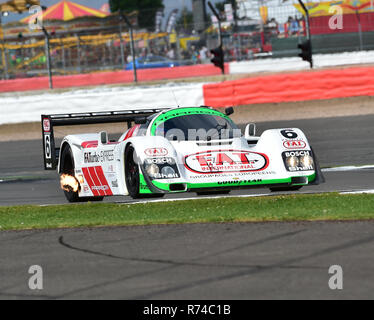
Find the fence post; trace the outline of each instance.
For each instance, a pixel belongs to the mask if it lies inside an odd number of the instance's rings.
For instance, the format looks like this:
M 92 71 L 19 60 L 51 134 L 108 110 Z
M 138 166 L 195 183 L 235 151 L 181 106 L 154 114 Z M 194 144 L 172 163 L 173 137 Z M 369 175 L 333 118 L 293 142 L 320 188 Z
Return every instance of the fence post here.
M 126 62 L 124 52 L 124 43 L 122 33 L 123 35 L 122 20 L 120 19 L 119 27 L 119 31 L 120 45 L 121 55 L 122 69 L 125 70 L 126 66 Z
M 2 12 L 0 12 L 0 37 L 2 48 L 2 58 L 3 70 L 4 78 L 5 80 L 9 79 L 8 68 L 8 59 L 6 50 L 5 45 L 3 29 L 2 24 Z
M 358 23 L 359 42 L 360 47 L 360 51 L 364 50 L 363 49 L 363 44 L 362 27 L 360 17 L 359 11 L 357 9 L 356 11 L 356 15 Z
M 66 74 L 66 63 L 65 52 L 65 48 L 63 40 L 61 38 L 62 42 L 61 40 L 62 54 L 62 62 L 63 66 L 64 74 Z
M 81 61 L 80 50 L 81 52 L 80 47 L 81 47 L 80 44 L 80 39 L 78 34 L 76 34 L 77 40 L 77 69 L 78 73 L 81 73 L 82 72 L 81 67 Z

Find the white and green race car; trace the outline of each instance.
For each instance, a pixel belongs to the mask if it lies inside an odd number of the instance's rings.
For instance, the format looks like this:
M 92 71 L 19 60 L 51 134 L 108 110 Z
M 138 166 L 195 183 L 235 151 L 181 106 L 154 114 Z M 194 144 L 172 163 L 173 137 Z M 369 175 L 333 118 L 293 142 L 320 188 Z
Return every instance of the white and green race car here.
M 229 117 L 233 112 L 234 108 L 227 108 L 225 114 L 208 107 L 192 107 L 157 110 L 141 110 L 42 116 L 44 160 L 46 170 L 57 170 L 61 178 L 61 185 L 68 200 L 72 202 L 101 200 L 105 197 L 114 196 L 130 196 L 134 199 L 152 197 L 160 197 L 172 193 L 194 192 L 198 194 L 224 194 L 238 188 L 250 189 L 258 187 L 269 188 L 273 191 L 297 190 L 305 186 L 324 182 L 316 157 L 305 135 L 300 129 L 292 128 L 276 129 L 265 131 L 260 137 L 256 136 L 256 128 L 254 124 L 247 125 L 244 135 Z M 109 123 L 126 122 L 129 128 L 117 141 L 110 141 L 106 132 L 73 135 L 66 136 L 62 141 L 60 148 L 55 148 L 54 127 L 87 124 Z

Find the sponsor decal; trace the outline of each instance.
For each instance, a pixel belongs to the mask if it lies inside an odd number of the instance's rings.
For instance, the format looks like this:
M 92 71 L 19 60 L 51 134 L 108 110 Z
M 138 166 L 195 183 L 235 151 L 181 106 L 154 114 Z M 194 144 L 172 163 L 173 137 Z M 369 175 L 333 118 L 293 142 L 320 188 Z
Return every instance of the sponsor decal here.
M 290 141 L 285 141 L 283 144 L 286 149 L 295 150 L 299 149 L 303 149 L 306 148 L 306 142 L 302 140 L 288 140 Z
M 152 157 L 162 157 L 168 155 L 168 150 L 164 148 L 149 148 L 144 151 L 144 152 L 147 156 Z
M 83 189 L 84 193 L 87 193 L 89 191 L 89 187 L 85 185 L 84 187 L 83 185 Z
M 234 150 L 218 150 L 216 151 L 209 151 L 193 154 L 185 157 L 185 167 L 190 171 L 201 174 L 223 173 L 246 172 L 256 172 L 265 170 L 269 165 L 269 158 L 264 154 L 256 153 L 248 151 Z
M 116 180 L 114 181 L 111 182 L 113 188 L 118 188 L 118 180 Z
M 92 186 L 91 189 L 95 191 L 104 191 L 104 192 L 110 189 L 108 185 L 103 185 L 105 186 Z
M 151 163 L 158 165 L 168 164 L 169 165 L 173 165 L 175 164 L 175 160 L 172 158 L 149 158 L 145 160 L 146 165 L 147 164 L 153 164 Z
M 251 180 L 235 181 L 230 181 L 218 182 L 219 185 L 242 185 L 252 183 L 259 183 L 263 181 L 262 179 L 257 179 L 255 180 Z
M 46 159 L 50 160 L 52 158 L 51 147 L 51 136 L 50 134 L 46 134 L 44 137 L 45 141 L 45 155 Z
M 43 119 L 43 128 L 44 132 L 50 132 L 51 128 L 50 121 L 48 118 L 44 118 L 46 119 Z
M 311 156 L 311 152 L 309 151 L 289 151 L 291 152 L 286 152 L 283 154 L 287 157 L 298 157 Z
M 92 152 L 85 152 L 84 155 L 84 163 L 93 163 L 106 162 L 110 162 L 114 161 L 114 150 L 108 150 L 110 151 Z

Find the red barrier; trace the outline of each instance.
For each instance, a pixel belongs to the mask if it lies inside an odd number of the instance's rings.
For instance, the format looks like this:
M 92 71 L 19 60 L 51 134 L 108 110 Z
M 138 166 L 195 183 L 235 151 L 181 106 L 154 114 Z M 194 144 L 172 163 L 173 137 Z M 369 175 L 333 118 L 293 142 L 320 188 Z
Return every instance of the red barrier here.
M 83 74 L 68 76 L 53 76 L 54 88 L 64 88 L 86 86 L 92 86 L 112 84 L 130 83 L 133 82 L 133 71 L 119 71 L 117 72 L 108 72 L 87 74 Z M 172 68 L 143 69 L 138 71 L 138 78 L 139 82 L 146 81 L 163 80 L 194 77 L 219 75 L 221 71 L 212 65 L 195 65 L 193 66 L 184 66 Z M 31 90 L 43 90 L 48 89 L 48 77 L 38 77 L 36 78 L 31 78 L 1 81 L 0 82 L 0 92 L 30 91 Z M 229 70 L 229 64 L 226 65 L 227 73 Z
M 249 78 L 213 84 L 203 85 L 205 104 L 214 107 L 221 107 L 252 104 L 272 103 L 327 99 L 357 96 L 367 96 L 374 95 L 374 67 L 357 67 L 345 69 L 294 73 Z

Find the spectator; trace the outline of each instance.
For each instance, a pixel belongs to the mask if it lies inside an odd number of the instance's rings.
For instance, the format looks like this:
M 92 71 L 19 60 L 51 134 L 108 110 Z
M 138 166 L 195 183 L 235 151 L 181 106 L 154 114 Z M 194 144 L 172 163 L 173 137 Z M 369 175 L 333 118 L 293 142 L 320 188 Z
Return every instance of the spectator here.
M 209 62 L 208 51 L 208 50 L 204 45 L 199 52 L 200 58 L 201 63 L 207 63 Z
M 167 56 L 170 60 L 174 60 L 175 58 L 175 52 L 173 48 L 172 48 L 167 52 L 166 56 L 167 54 Z
M 299 31 L 299 24 L 297 20 L 292 18 L 293 17 L 289 17 L 288 21 L 289 27 L 289 35 L 294 35 L 298 33 Z

